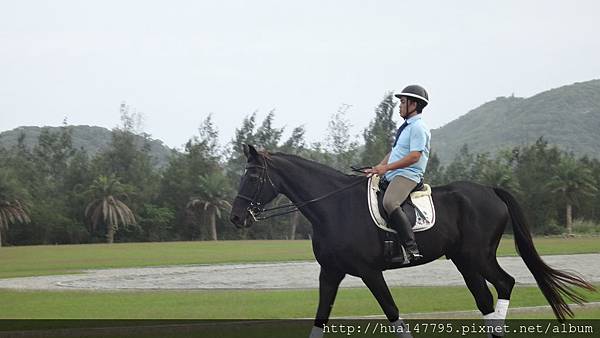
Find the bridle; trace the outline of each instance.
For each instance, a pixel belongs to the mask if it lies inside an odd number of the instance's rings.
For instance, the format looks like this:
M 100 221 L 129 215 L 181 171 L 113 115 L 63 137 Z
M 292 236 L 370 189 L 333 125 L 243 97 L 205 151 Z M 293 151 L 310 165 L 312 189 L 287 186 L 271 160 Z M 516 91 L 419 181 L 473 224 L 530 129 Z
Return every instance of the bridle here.
M 257 164 L 248 164 L 245 169 L 258 168 L 261 170 L 259 177 L 258 187 L 252 197 L 239 193 L 238 193 L 237 197 L 250 202 L 249 206 L 247 208 L 248 213 L 249 213 L 254 221 L 265 220 L 274 217 L 301 211 L 298 209 L 309 204 L 322 200 L 340 192 L 348 189 L 363 182 L 363 180 L 358 180 L 348 185 L 313 199 L 295 204 L 291 203 L 270 208 L 264 208 L 263 206 L 264 202 L 259 201 L 258 199 L 264 188 L 266 182 L 268 182 L 273 190 L 277 193 L 282 193 L 273 182 L 269 174 L 268 167 L 265 160 L 265 165 Z M 267 215 L 263 215 L 268 212 L 283 209 L 285 210 Z M 353 168 L 354 171 L 360 171 Z
M 258 186 L 256 191 L 252 197 L 239 193 L 238 193 L 237 197 L 246 200 L 250 202 L 250 203 L 247 209 L 254 221 L 262 220 L 273 217 L 278 215 L 271 215 L 266 217 L 259 214 L 272 210 L 282 208 L 278 207 L 270 209 L 266 209 L 261 206 L 265 203 L 258 200 L 258 199 L 263 190 L 265 183 L 267 180 L 275 192 L 279 193 L 278 189 L 275 185 L 270 177 L 268 172 L 267 165 L 253 164 L 248 164 L 245 169 L 246 170 L 253 168 L 259 168 L 261 171 L 259 177 L 259 181 Z

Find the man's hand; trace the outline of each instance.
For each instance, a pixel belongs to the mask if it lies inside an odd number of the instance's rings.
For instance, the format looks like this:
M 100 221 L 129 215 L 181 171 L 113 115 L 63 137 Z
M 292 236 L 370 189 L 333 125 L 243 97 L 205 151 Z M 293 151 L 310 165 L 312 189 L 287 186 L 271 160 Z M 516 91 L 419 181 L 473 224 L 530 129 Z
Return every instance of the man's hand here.
M 388 166 L 383 164 L 379 164 L 369 169 L 367 169 L 364 171 L 370 174 L 375 174 L 381 176 L 387 172 L 388 170 Z

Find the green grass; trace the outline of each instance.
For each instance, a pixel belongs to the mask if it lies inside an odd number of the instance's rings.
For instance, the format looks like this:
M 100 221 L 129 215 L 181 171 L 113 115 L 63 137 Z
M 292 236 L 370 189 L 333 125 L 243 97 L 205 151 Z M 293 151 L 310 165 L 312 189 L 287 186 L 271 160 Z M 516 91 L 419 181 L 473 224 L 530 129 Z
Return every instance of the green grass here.
M 575 237 L 571 238 L 553 237 L 534 237 L 534 244 L 537 250 L 540 255 L 576 254 L 593 253 L 600 253 L 600 237 Z M 515 256 L 517 255 L 513 238 L 509 236 L 504 236 L 497 251 L 497 256 Z
M 509 310 L 509 319 L 556 319 L 551 309 L 546 309 L 548 310 L 538 311 L 539 310 L 511 315 Z M 573 312 L 574 311 L 576 319 L 596 319 L 596 320 L 600 318 L 600 307 L 585 307 L 576 306 L 572 307 Z
M 24 291 L 0 290 L 0 318 L 12 323 L 16 319 L 244 319 L 313 318 L 318 298 L 318 290 L 196 291 L 92 292 L 76 291 Z M 7 247 L 0 248 L 0 278 L 72 273 L 88 269 L 196 264 L 214 264 L 286 261 L 314 261 L 310 241 L 222 241 L 218 242 L 193 242 L 147 243 Z M 475 310 L 474 300 L 465 286 L 457 287 L 413 287 L 393 288 L 392 292 L 400 310 L 403 314 L 433 312 Z M 383 315 L 380 307 L 366 288 L 345 288 L 340 290 L 332 313 L 333 317 Z M 600 238 L 534 238 L 536 246 L 541 255 L 591 253 L 600 252 Z M 518 285 L 514 291 L 510 307 L 548 305 L 537 287 Z M 281 322 L 259 324 L 256 334 L 247 334 L 245 323 L 231 333 L 223 332 L 220 326 L 208 329 L 222 338 L 243 336 L 254 337 L 275 337 L 282 332 L 275 330 L 271 326 L 280 327 Z M 577 319 L 600 319 L 600 308 L 574 308 Z M 549 310 L 522 313 L 510 315 L 511 319 L 521 318 L 546 319 L 553 318 L 553 313 Z M 504 238 L 498 251 L 501 256 L 516 255 L 512 238 Z M 301 336 L 306 336 L 306 322 L 291 323 L 291 330 Z M 600 293 L 587 293 L 588 301 L 600 301 Z M 78 321 L 54 322 L 57 326 L 80 325 Z M 172 329 L 150 330 L 161 337 Z M 138 337 L 148 337 L 147 332 Z M 182 328 L 185 334 L 190 328 Z M 265 335 L 267 331 L 276 335 Z
M 4 247 L 0 248 L 0 278 L 73 273 L 86 269 L 120 268 L 175 265 L 239 263 L 281 261 L 315 260 L 310 241 L 221 241 L 217 242 L 178 242 L 106 244 L 68 245 L 42 246 Z
M 0 278 L 76 273 L 85 269 L 94 269 L 199 264 L 212 264 L 290 261 L 314 261 L 311 242 L 306 240 L 294 241 L 273 240 L 275 241 L 239 241 L 193 242 L 143 243 L 72 245 L 4 247 L 0 248 Z M 538 251 L 543 255 L 589 253 L 600 252 L 600 237 L 586 237 L 582 238 L 534 238 Z M 503 238 L 498 251 L 499 256 L 516 255 L 513 238 Z
M 312 318 L 316 309 L 318 298 L 318 290 L 204 291 L 106 292 L 57 291 L 18 291 L 0 290 L 0 303 L 2 307 L 0 319 L 112 319 L 240 319 Z M 391 289 L 401 313 L 412 313 L 471 310 L 476 310 L 473 298 L 466 287 L 404 287 Z M 344 288 L 339 291 L 333 311 L 331 316 L 355 316 L 382 315 L 381 309 L 367 288 Z M 537 287 L 527 286 L 516 286 L 512 298 L 511 307 L 548 305 Z M 600 293 L 587 293 L 588 301 L 600 301 Z

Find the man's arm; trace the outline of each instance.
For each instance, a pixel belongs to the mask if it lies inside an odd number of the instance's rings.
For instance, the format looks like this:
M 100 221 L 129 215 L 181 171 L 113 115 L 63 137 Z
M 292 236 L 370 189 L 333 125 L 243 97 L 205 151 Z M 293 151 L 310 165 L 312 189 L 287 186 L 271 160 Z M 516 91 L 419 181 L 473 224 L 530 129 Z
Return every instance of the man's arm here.
M 383 159 L 379 164 L 380 165 L 386 165 L 388 163 L 390 154 L 391 154 L 391 150 Z
M 421 155 L 421 151 L 413 151 L 401 159 L 392 163 L 388 164 L 381 164 L 381 163 L 369 170 L 368 168 L 367 172 L 370 173 L 380 175 L 380 176 L 384 174 L 388 171 L 407 167 L 419 161 Z M 389 153 L 386 157 L 386 159 L 389 159 Z
M 421 152 L 419 151 L 413 151 L 401 159 L 392 163 L 388 164 L 386 167 L 387 171 L 408 167 L 413 164 L 417 162 L 418 162 L 421 157 Z

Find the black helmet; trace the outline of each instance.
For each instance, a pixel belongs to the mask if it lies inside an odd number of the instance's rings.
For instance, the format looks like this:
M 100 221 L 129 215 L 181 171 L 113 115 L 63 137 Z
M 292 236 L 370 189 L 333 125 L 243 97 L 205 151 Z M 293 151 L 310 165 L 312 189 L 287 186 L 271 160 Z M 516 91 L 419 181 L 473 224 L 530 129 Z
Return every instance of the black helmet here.
M 398 98 L 403 97 L 408 97 L 415 98 L 421 101 L 422 101 L 422 106 L 421 108 L 426 106 L 428 104 L 429 100 L 427 92 L 424 88 L 418 85 L 410 85 L 401 90 L 403 91 L 394 95 L 394 96 Z

